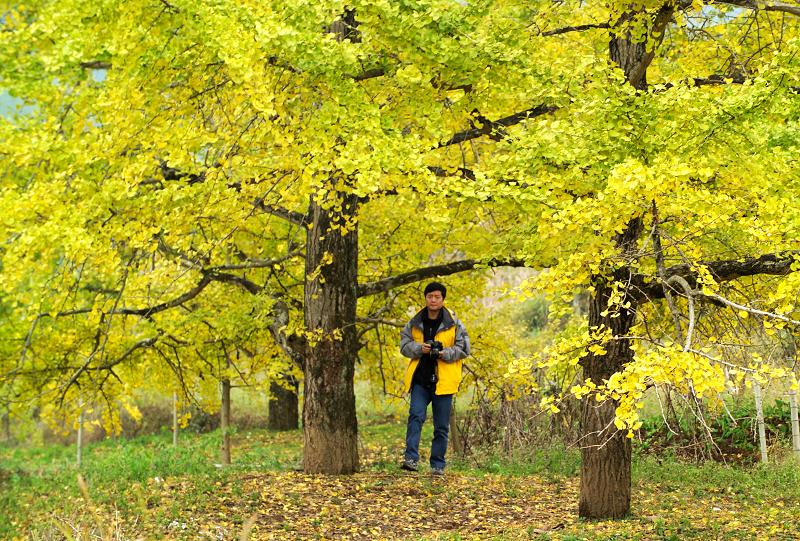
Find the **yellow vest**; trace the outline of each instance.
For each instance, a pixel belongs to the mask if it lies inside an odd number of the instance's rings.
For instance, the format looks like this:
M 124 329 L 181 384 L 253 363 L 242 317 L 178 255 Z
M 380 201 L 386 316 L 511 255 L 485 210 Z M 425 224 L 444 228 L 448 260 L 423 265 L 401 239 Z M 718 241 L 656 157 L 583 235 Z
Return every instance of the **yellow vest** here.
M 441 395 L 454 394 L 458 391 L 462 375 L 462 360 L 449 363 L 440 359 L 437 362 L 436 372 L 438 376 L 438 380 L 434 394 Z M 448 328 L 437 332 L 435 340 L 440 341 L 444 347 L 452 347 L 455 343 L 456 331 L 457 325 L 454 324 Z M 404 386 L 405 392 L 410 392 L 412 379 L 420 358 L 410 360 L 405 373 Z M 423 330 L 415 326 L 412 326 L 412 336 L 416 343 L 424 343 Z

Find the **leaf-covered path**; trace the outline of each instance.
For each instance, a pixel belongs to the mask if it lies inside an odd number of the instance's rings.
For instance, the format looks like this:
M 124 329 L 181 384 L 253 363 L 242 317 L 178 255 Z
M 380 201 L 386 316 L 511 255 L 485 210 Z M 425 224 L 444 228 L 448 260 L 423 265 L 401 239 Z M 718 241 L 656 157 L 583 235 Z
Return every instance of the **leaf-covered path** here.
M 202 508 L 186 509 L 186 522 L 173 522 L 165 534 L 171 539 L 238 539 L 245 530 L 251 540 L 310 540 L 333 539 L 361 540 L 562 539 L 659 539 L 792 540 L 800 536 L 800 515 L 796 510 L 799 502 L 779 500 L 760 502 L 745 495 L 721 491 L 694 496 L 690 486 L 679 492 L 652 482 L 635 490 L 634 516 L 624 521 L 582 522 L 577 517 L 578 480 L 574 478 L 518 477 L 453 473 L 443 478 L 431 478 L 427 473 L 411 474 L 368 472 L 346 477 L 310 475 L 291 472 L 245 475 L 214 487 Z M 182 486 L 165 487 L 161 506 L 184 502 L 181 497 L 171 502 L 169 492 L 180 494 Z
M 536 478 L 510 479 L 499 476 L 474 477 L 458 474 L 432 479 L 425 473 L 402 475 L 375 473 L 363 473 L 350 477 L 314 476 L 297 473 L 268 474 L 244 478 L 240 487 L 223 486 L 218 493 L 219 501 L 228 503 L 209 510 L 224 528 L 235 528 L 230 522 L 230 512 L 238 506 L 233 493 L 241 492 L 250 504 L 248 511 L 257 513 L 252 537 L 260 539 L 351 539 L 356 540 L 436 538 L 441 534 L 484 535 L 520 528 L 538 532 L 563 528 L 565 520 L 576 513 L 577 484 L 574 480 L 558 481 L 551 483 Z
M 496 541 L 656 540 L 661 541 L 787 541 L 800 539 L 800 467 L 789 455 L 766 466 L 748 468 L 711 463 L 692 463 L 640 455 L 634 460 L 632 514 L 627 520 L 588 522 L 577 519 L 578 463 L 574 451 L 557 448 L 527 449 L 524 456 L 477 455 L 467 459 L 453 456 L 445 478 L 432 478 L 424 462 L 418 474 L 399 470 L 397 457 L 402 455 L 402 424 L 393 422 L 363 426 L 362 472 L 351 476 L 308 475 L 294 470 L 301 461 L 301 433 L 241 432 L 235 437 L 236 461 L 231 467 L 214 467 L 220 434 L 186 435 L 179 448 L 171 446 L 171 439 L 159 435 L 93 444 L 83 468 L 91 503 L 78 491 L 70 447 L 0 449 L 0 539 L 63 540 L 64 533 L 114 531 L 113 541 L 164 539 L 171 541 L 305 540 Z M 430 439 L 429 424 L 423 436 Z

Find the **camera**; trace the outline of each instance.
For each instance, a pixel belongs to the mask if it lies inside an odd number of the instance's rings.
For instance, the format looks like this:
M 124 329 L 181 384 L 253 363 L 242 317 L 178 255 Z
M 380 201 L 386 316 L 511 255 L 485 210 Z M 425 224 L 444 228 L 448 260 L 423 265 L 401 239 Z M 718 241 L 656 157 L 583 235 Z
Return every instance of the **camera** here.
M 433 359 L 438 359 L 440 352 L 444 349 L 443 344 L 439 341 L 434 340 L 430 340 L 424 343 L 428 344 L 431 348 L 429 355 Z

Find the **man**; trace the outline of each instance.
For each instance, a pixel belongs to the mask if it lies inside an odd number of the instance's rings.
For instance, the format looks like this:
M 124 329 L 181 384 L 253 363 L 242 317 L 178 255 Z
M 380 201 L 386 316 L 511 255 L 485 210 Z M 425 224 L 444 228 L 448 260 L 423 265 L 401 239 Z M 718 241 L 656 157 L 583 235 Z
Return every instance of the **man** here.
M 470 354 L 469 338 L 464 326 L 443 304 L 446 297 L 446 287 L 439 282 L 431 282 L 424 290 L 426 306 L 409 321 L 401 332 L 400 350 L 403 355 L 411 359 L 405 372 L 404 391 L 410 393 L 410 404 L 406 438 L 406 447 L 402 469 L 417 472 L 419 457 L 419 443 L 428 405 L 432 404 L 434 430 L 430 458 L 431 474 L 443 476 L 446 463 L 445 458 L 448 443 L 449 421 L 453 396 L 458 390 L 461 379 L 462 360 Z

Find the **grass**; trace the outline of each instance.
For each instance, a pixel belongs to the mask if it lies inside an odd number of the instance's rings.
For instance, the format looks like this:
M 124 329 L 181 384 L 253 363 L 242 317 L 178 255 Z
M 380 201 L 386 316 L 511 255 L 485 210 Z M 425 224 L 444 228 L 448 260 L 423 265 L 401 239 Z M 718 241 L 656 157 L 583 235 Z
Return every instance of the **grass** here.
M 791 539 L 786 528 L 800 528 L 800 520 L 793 511 L 800 505 L 800 466 L 788 456 L 774 464 L 742 468 L 713 463 L 694 464 L 644 455 L 634 457 L 632 517 L 622 521 L 584 522 L 575 517 L 580 456 L 577 450 L 556 446 L 503 453 L 488 448 L 467 458 L 451 457 L 445 482 L 433 480 L 423 471 L 418 475 L 401 474 L 396 467 L 403 449 L 404 419 L 363 422 L 360 429 L 362 472 L 352 477 L 317 477 L 300 474 L 302 436 L 300 431 L 277 433 L 259 430 L 234 433 L 233 466 L 217 467 L 220 433 L 182 434 L 179 447 L 173 447 L 168 433 L 95 443 L 87 446 L 81 471 L 88 484 L 92 499 L 105 516 L 120 515 L 117 531 L 126 530 L 144 538 L 190 539 L 219 537 L 231 539 L 255 513 L 267 518 L 255 525 L 254 536 L 271 530 L 278 539 L 313 539 L 317 537 L 364 539 L 447 540 L 592 539 L 755 539 L 758 534 L 770 539 Z M 76 482 L 75 447 L 0 447 L 0 539 L 25 535 L 32 539 L 64 539 L 53 533 L 55 522 L 81 523 L 92 519 Z M 457 510 L 458 521 L 442 522 L 452 510 L 430 517 L 431 532 L 421 531 L 419 515 L 405 529 L 401 528 L 415 504 L 423 509 Z M 422 436 L 423 467 L 432 430 L 427 422 Z M 337 529 L 350 522 L 365 525 L 362 533 Z M 396 512 L 398 519 L 379 523 Z M 385 531 L 397 523 L 395 532 Z

